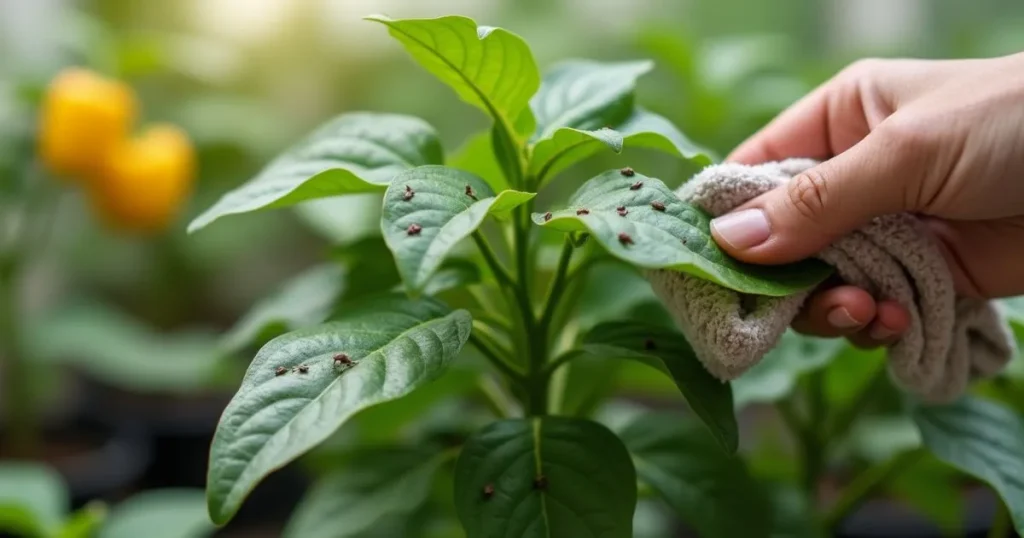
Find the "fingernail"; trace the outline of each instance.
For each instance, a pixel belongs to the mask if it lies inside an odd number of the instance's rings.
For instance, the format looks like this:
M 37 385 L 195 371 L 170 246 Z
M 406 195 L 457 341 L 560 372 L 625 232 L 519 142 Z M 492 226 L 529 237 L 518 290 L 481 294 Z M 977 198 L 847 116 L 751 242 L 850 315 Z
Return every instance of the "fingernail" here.
M 861 323 L 854 319 L 845 307 L 837 307 L 830 310 L 827 315 L 827 320 L 830 325 L 836 328 L 842 329 L 853 328 L 861 325 Z
M 898 334 L 894 331 L 881 325 L 875 325 L 869 332 L 869 336 L 873 339 L 881 341 L 887 341 Z
M 748 209 L 724 215 L 711 220 L 710 226 L 720 239 L 736 250 L 744 250 L 760 244 L 767 240 L 770 235 L 770 228 L 768 220 L 763 210 L 759 209 Z

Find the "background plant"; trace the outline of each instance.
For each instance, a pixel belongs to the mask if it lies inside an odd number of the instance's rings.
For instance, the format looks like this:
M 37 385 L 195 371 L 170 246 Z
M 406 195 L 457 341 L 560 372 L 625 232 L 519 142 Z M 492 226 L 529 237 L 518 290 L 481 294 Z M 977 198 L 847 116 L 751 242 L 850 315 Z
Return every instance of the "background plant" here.
M 994 402 L 968 398 L 952 406 L 923 408 L 892 391 L 879 359 L 835 359 L 850 351 L 841 344 L 791 336 L 758 369 L 730 386 L 711 379 L 657 306 L 644 303 L 639 315 L 615 321 L 615 308 L 579 311 L 588 275 L 600 265 L 686 271 L 746 293 L 780 295 L 813 286 L 827 276 L 827 268 L 813 262 L 773 269 L 745 266 L 725 257 L 708 237 L 706 216 L 676 199 L 667 185 L 635 168 L 611 170 L 588 180 L 564 204 L 551 187 L 561 171 L 603 149 L 647 148 L 704 166 L 712 158 L 665 119 L 636 104 L 635 81 L 653 66 L 645 61 L 606 63 L 577 60 L 556 64 L 541 79 L 529 48 L 517 35 L 460 17 L 397 20 L 369 17 L 385 26 L 419 64 L 490 118 L 493 124 L 447 159 L 435 130 L 418 118 L 382 113 L 352 113 L 329 122 L 268 165 L 257 177 L 223 197 L 189 226 L 193 232 L 224 216 L 348 194 L 380 193 L 382 240 L 393 256 L 402 288 L 360 289 L 363 297 L 328 300 L 351 276 L 318 269 L 289 284 L 231 333 L 235 341 L 265 342 L 222 419 L 211 450 L 207 497 L 212 521 L 225 524 L 266 474 L 321 445 L 332 468 L 297 511 L 285 534 L 295 536 L 418 535 L 448 535 L 453 511 L 467 535 L 632 536 L 637 496 L 655 494 L 703 535 L 722 536 L 799 532 L 811 535 L 837 529 L 853 509 L 927 454 L 923 444 L 939 458 L 992 484 L 1019 522 L 1020 492 L 1003 463 L 1019 459 L 1024 438 L 1019 417 Z M 459 395 L 484 404 L 491 417 L 464 408 L 468 420 L 455 427 L 422 419 L 407 442 L 351 440 L 333 435 L 345 423 L 384 409 L 413 416 L 426 406 L 402 407 L 405 398 L 450 399 Z M 798 469 L 779 471 L 755 456 L 747 466 L 735 457 L 740 437 L 734 409 L 753 402 L 773 402 L 798 445 Z M 685 398 L 692 414 L 637 412 L 599 405 L 617 364 L 636 360 L 666 375 Z M 922 436 L 875 454 L 876 462 L 841 443 L 876 404 L 888 414 L 914 421 Z M 817 492 L 832 464 L 845 458 L 854 473 L 837 498 L 822 500 Z M 343 250 L 349 261 L 380 266 L 372 241 Z M 431 381 L 448 379 L 459 389 L 429 392 Z M 433 491 L 446 481 L 455 484 L 450 494 Z M 830 366 L 857 367 L 859 378 Z M 454 381 L 461 362 L 466 382 Z

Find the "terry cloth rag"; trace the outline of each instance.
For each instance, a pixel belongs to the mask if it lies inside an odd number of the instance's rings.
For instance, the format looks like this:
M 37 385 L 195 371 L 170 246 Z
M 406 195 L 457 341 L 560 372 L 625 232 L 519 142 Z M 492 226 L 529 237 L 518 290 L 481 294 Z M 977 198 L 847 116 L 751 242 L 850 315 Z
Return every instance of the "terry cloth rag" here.
M 970 379 L 997 374 L 1015 353 L 1014 341 L 1001 314 L 990 301 L 956 296 L 952 277 L 939 251 L 917 219 L 907 213 L 876 218 L 861 229 L 837 240 L 816 257 L 835 267 L 838 276 L 847 283 L 864 289 L 878 299 L 895 300 L 909 309 L 912 322 L 909 331 L 887 350 L 890 373 L 898 386 L 932 403 L 949 402 L 963 394 Z M 646 273 L 657 295 L 666 306 L 707 370 L 722 381 L 733 380 L 760 361 L 778 342 L 810 294 L 810 290 L 785 297 L 748 296 L 687 274 L 666 270 L 654 270 Z M 794 159 L 754 166 L 723 164 L 709 167 L 678 189 L 677 196 L 716 217 L 785 182 L 817 162 L 807 159 Z

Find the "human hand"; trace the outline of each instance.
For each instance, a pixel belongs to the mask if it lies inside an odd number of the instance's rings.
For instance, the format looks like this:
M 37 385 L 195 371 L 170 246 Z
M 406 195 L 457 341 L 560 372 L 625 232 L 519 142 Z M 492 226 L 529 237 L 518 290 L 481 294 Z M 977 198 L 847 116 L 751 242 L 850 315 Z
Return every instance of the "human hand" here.
M 794 157 L 816 158 L 825 162 L 795 177 L 786 186 L 762 195 L 712 222 L 711 233 L 722 248 L 739 260 L 762 264 L 787 263 L 810 256 L 876 216 L 901 212 L 915 213 L 927 223 L 945 257 L 960 295 L 990 298 L 1024 293 L 1024 53 L 995 59 L 939 61 L 907 60 L 865 60 L 852 65 L 787 110 L 730 154 L 728 161 L 752 164 Z M 846 336 L 857 345 L 871 347 L 894 342 L 910 326 L 909 312 L 895 301 L 877 301 L 860 288 L 842 285 L 815 292 L 794 324 L 795 330 L 821 336 Z

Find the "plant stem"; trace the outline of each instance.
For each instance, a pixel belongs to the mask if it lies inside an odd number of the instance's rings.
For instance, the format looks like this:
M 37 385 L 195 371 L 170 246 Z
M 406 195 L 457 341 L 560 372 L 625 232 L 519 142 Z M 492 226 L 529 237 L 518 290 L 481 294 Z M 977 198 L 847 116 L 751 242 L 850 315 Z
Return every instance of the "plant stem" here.
M 2 390 L 8 438 L 15 456 L 27 456 L 33 452 L 37 443 L 35 427 L 36 422 L 28 366 L 25 362 L 22 346 L 20 322 L 21 316 L 19 286 L 21 265 L 17 259 L 18 254 L 14 253 L 10 257 L 0 260 L 0 354 L 4 359 L 4 373 Z
M 853 398 L 848 404 L 834 413 L 833 418 L 825 425 L 825 438 L 834 439 L 844 435 L 863 410 L 864 406 L 879 389 L 885 386 L 887 379 L 887 367 L 883 364 L 873 376 Z
M 469 342 L 475 346 L 495 367 L 514 381 L 521 382 L 524 378 L 524 374 L 514 365 L 503 357 L 494 344 L 481 334 L 481 331 L 477 330 L 477 323 L 474 319 L 474 329 L 469 338 Z
M 568 280 L 568 269 L 574 252 L 574 248 L 571 240 L 567 237 L 564 241 L 554 279 L 551 284 L 547 296 L 544 309 L 539 323 L 541 334 L 547 339 L 551 323 Z
M 926 453 L 926 449 L 919 448 L 898 455 L 880 465 L 871 468 L 859 474 L 843 491 L 839 499 L 825 516 L 823 522 L 826 530 L 833 531 L 839 526 L 846 517 L 893 478 L 908 467 L 916 460 Z
M 824 422 L 826 411 L 824 388 L 825 379 L 823 370 L 818 370 L 810 374 L 808 390 L 808 420 L 803 429 L 803 438 L 805 463 L 804 478 L 804 487 L 813 501 L 816 497 L 818 483 L 825 464 L 827 443 L 826 439 L 818 434 L 816 427 Z

